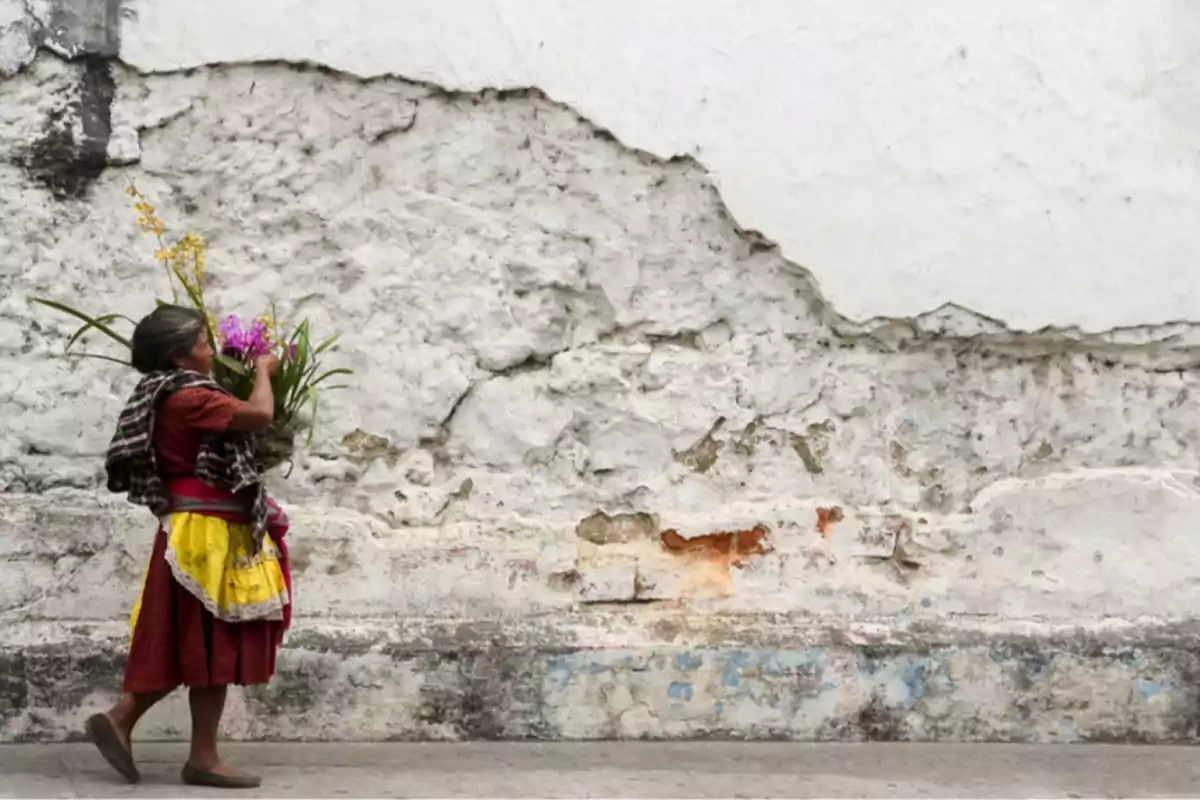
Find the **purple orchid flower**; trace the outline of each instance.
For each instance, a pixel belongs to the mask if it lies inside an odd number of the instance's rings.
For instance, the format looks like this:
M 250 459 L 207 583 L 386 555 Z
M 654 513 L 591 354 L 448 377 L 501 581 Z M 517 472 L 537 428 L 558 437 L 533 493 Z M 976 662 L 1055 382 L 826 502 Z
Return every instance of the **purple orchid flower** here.
M 228 315 L 218 325 L 217 330 L 223 354 L 249 361 L 271 352 L 272 348 L 268 327 L 263 320 L 257 320 L 247 329 L 238 315 Z

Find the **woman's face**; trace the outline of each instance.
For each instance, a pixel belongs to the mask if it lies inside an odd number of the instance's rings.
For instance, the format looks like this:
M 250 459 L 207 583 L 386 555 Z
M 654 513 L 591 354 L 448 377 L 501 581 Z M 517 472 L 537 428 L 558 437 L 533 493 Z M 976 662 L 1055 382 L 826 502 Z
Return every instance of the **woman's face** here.
M 178 366 L 184 369 L 194 371 L 204 375 L 211 375 L 213 359 L 215 354 L 209 343 L 206 331 L 202 328 L 198 334 L 195 342 L 188 353 L 177 359 Z

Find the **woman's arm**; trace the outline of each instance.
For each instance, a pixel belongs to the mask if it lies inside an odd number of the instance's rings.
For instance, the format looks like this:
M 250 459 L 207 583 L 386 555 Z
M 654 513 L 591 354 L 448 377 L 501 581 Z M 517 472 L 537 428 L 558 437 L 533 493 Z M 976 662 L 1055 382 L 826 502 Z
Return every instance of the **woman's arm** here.
M 235 411 L 229 424 L 228 431 L 259 432 L 268 429 L 273 421 L 274 401 L 271 379 L 279 368 L 279 359 L 273 355 L 266 355 L 256 359 L 254 363 L 254 383 L 252 392 L 248 400 L 240 405 Z

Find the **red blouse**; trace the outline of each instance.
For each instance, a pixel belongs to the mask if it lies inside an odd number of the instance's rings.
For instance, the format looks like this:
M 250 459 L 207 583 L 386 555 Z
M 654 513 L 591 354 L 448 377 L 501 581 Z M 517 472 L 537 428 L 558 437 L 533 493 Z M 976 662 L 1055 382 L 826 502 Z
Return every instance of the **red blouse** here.
M 154 438 L 156 459 L 159 472 L 164 478 L 193 476 L 201 438 L 205 434 L 226 432 L 241 402 L 237 398 L 210 389 L 190 388 L 174 392 L 162 403 L 156 414 Z

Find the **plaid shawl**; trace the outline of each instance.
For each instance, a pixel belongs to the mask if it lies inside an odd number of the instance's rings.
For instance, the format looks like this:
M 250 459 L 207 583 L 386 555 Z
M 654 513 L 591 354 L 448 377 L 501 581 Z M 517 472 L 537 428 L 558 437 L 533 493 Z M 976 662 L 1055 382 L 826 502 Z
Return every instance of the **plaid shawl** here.
M 107 487 L 112 492 L 125 492 L 130 502 L 148 507 L 159 519 L 173 511 L 171 500 L 157 468 L 153 443 L 155 416 L 158 403 L 172 393 L 187 388 L 201 388 L 227 393 L 210 378 L 193 371 L 175 370 L 150 374 L 141 380 L 119 417 L 116 430 L 106 455 Z M 256 550 L 260 547 L 267 527 L 268 508 L 265 491 L 258 471 L 254 438 L 245 434 L 230 434 L 222 436 L 206 436 L 202 439 L 196 465 L 196 477 L 212 487 L 236 494 L 246 492 L 252 497 L 250 513 Z

